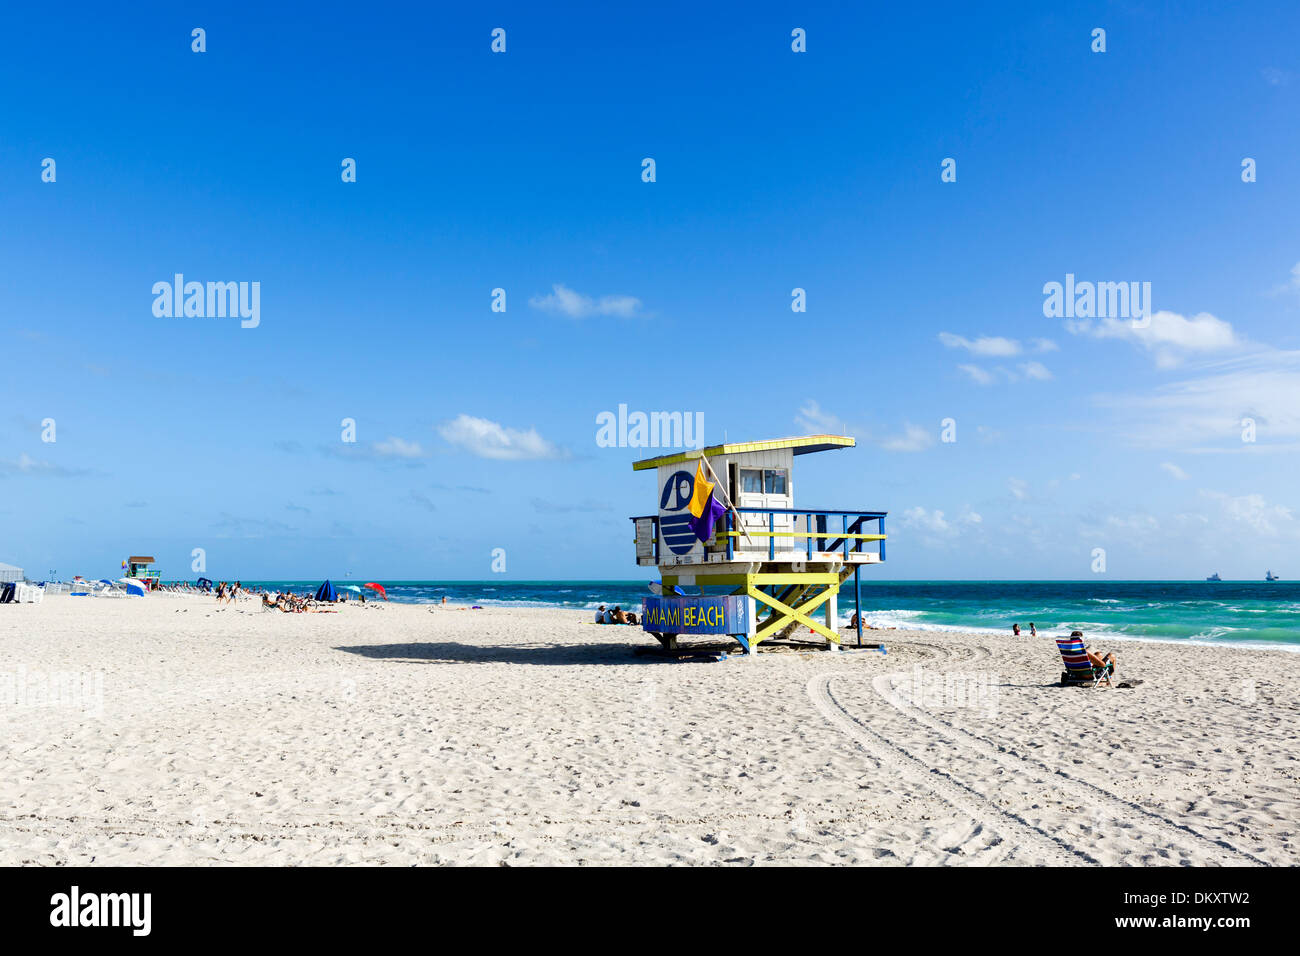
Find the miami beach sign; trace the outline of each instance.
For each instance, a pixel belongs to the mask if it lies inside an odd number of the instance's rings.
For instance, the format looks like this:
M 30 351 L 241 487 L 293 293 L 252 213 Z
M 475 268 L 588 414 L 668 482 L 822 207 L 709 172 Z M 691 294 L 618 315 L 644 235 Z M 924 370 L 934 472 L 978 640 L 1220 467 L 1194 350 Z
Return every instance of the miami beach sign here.
M 727 635 L 739 638 L 747 648 L 754 633 L 755 619 L 755 603 L 753 598 L 743 595 L 701 596 L 679 597 L 648 597 L 643 599 L 642 626 L 644 630 L 655 633 L 677 635 Z

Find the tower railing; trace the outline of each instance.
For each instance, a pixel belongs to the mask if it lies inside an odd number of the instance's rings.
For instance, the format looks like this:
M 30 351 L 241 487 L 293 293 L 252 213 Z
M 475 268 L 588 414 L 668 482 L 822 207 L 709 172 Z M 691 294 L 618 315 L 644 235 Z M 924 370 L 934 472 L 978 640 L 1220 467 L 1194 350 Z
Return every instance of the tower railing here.
M 838 552 L 845 562 L 855 562 L 855 556 L 871 555 L 875 561 L 884 561 L 886 556 L 885 512 L 851 510 L 738 507 L 734 511 L 728 510 L 715 529 L 709 551 L 713 555 L 725 551 L 725 560 L 765 559 L 769 561 L 786 560 L 814 560 Z M 659 563 L 661 555 L 658 515 L 632 517 L 637 531 L 637 557 Z

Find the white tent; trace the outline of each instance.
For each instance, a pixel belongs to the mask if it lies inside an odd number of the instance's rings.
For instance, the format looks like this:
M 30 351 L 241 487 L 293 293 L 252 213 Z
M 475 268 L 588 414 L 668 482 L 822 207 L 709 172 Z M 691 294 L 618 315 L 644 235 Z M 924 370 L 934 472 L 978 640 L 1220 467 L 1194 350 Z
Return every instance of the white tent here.
M 22 568 L 0 562 L 0 583 L 21 582 L 24 578 L 24 573 Z

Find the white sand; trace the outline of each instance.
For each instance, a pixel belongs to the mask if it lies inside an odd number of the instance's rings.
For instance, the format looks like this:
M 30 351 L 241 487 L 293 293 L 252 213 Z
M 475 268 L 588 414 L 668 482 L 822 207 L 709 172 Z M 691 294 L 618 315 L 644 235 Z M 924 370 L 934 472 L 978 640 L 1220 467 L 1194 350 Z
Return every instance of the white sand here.
M 716 664 L 635 657 L 630 646 L 650 642 L 637 628 L 596 627 L 576 610 L 450 610 L 394 605 L 301 616 L 262 611 L 251 603 L 219 611 L 209 599 L 157 595 L 141 599 L 52 598 L 41 605 L 0 606 L 0 864 L 512 864 L 575 863 L 1296 864 L 1300 793 L 1297 778 L 1300 655 L 1283 652 L 1133 643 L 1119 644 L 1120 676 L 1145 680 L 1137 689 L 1062 689 L 1052 640 L 880 631 L 890 653 L 778 652 Z M 37 673 L 102 674 L 102 714 L 91 714 L 75 699 L 39 705 Z M 923 692 L 911 703 L 901 697 L 920 677 Z M 16 707 L 18 676 L 30 686 Z

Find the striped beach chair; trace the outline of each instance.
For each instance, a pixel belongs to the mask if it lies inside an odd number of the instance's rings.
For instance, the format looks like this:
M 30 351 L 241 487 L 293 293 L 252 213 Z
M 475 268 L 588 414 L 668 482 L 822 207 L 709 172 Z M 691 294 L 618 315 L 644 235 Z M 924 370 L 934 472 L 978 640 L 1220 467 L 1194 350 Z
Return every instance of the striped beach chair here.
M 1084 642 L 1078 638 L 1055 639 L 1066 669 L 1061 674 L 1061 686 L 1084 685 L 1096 688 L 1103 680 L 1109 687 L 1111 669 L 1107 667 L 1096 667 L 1088 658 L 1085 649 Z

